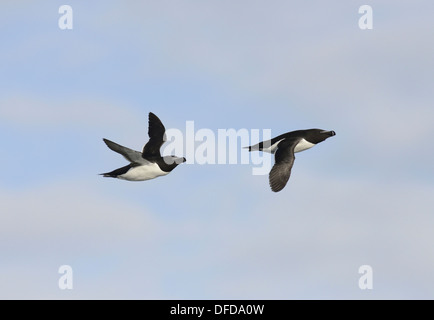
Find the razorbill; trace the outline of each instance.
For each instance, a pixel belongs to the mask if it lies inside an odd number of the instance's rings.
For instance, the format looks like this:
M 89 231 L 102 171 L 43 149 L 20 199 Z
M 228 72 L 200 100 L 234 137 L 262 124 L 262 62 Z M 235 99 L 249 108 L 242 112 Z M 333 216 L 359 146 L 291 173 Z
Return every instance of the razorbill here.
M 159 118 L 151 112 L 149 114 L 149 120 L 148 133 L 150 140 L 144 145 L 142 153 L 125 147 L 106 139 L 102 139 L 110 149 L 122 155 L 130 164 L 110 172 L 101 174 L 105 177 L 109 177 L 132 181 L 143 181 L 152 179 L 169 174 L 172 170 L 180 164 L 186 161 L 185 157 L 167 156 L 161 156 L 160 151 L 162 144 L 166 141 L 165 128 Z
M 335 135 L 335 131 L 330 131 L 319 129 L 310 129 L 306 130 L 299 130 L 286 133 L 278 136 L 270 140 L 264 141 L 252 146 L 246 147 L 251 151 L 261 151 L 275 154 L 275 163 L 269 174 L 269 183 L 272 191 L 277 192 L 282 190 L 288 182 L 293 164 L 295 159 L 294 153 L 300 152 L 306 150 L 327 139 Z

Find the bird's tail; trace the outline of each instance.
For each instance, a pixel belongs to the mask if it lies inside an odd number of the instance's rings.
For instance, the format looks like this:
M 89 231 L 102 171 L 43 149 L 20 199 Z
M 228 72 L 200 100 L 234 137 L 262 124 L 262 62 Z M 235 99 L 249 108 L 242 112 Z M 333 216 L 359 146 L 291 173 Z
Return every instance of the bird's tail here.
M 248 148 L 249 151 L 262 151 L 264 142 L 260 142 L 260 143 L 247 147 L 244 147 L 247 149 Z
M 132 164 L 128 164 L 130 165 L 127 165 L 118 169 L 114 170 L 110 172 L 99 174 L 102 175 L 103 177 L 107 177 L 116 178 L 121 175 L 126 173 L 132 166 Z
M 115 178 L 116 176 L 110 173 L 102 173 L 98 175 L 102 175 L 104 177 L 108 177 Z

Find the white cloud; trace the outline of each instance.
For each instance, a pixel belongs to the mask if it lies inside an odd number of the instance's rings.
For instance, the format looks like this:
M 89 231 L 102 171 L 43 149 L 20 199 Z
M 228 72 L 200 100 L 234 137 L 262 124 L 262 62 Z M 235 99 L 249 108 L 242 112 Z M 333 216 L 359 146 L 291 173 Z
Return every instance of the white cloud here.
M 378 298 L 428 297 L 433 295 L 426 288 L 434 285 L 430 270 L 434 267 L 433 250 L 430 244 L 434 240 L 431 230 L 434 224 L 431 209 L 434 203 L 430 196 L 434 190 L 432 185 L 390 184 L 386 182 L 359 179 L 355 181 L 316 177 L 299 170 L 284 190 L 279 195 L 271 194 L 265 181 L 255 186 L 257 202 L 253 211 L 246 218 L 246 224 L 231 228 L 227 223 L 224 248 L 230 248 L 220 265 L 232 265 L 231 272 L 240 273 L 225 285 L 218 286 L 222 297 L 247 298 L 355 298 L 373 297 Z M 358 267 L 363 264 L 371 264 L 375 273 L 375 289 L 370 296 L 357 288 Z
M 39 245 L 37 249 L 44 248 L 58 252 L 64 250 L 81 250 L 92 247 L 102 249 L 128 242 L 138 237 L 143 239 L 151 235 L 156 228 L 156 221 L 148 210 L 141 210 L 105 196 L 101 192 L 96 192 L 84 182 L 72 182 L 42 187 L 38 189 L 19 191 L 3 190 L 1 195 L 2 209 L 0 228 L 0 246 L 5 250 L 22 250 L 31 252 L 34 245 Z
M 161 59 L 152 59 L 152 66 L 143 59 L 142 72 L 150 72 L 148 68 L 169 77 L 177 70 L 193 70 L 224 82 L 241 95 L 251 95 L 253 91 L 256 99 L 263 98 L 264 104 L 269 99 L 281 102 L 272 104 L 273 110 L 287 116 L 292 125 L 297 122 L 297 116 L 308 118 L 311 123 L 340 124 L 353 139 L 362 133 L 365 140 L 374 140 L 381 134 L 387 142 L 389 150 L 398 149 L 404 144 L 411 145 L 422 136 L 434 133 L 429 121 L 434 115 L 431 105 L 433 77 L 430 73 L 434 46 L 427 40 L 432 38 L 432 29 L 426 27 L 430 20 L 421 19 L 420 15 L 406 12 L 407 8 L 388 1 L 374 7 L 376 17 L 374 30 L 370 33 L 357 29 L 358 2 L 342 4 L 296 4 L 281 2 L 265 8 L 258 1 L 248 5 L 226 2 L 200 4 L 186 1 L 181 4 L 169 4 L 165 2 L 136 4 L 132 6 L 113 6 L 102 18 L 109 28 L 115 16 L 118 24 L 122 23 L 140 31 L 142 36 L 135 45 L 137 50 L 153 53 Z M 267 112 L 271 106 L 267 104 L 260 110 L 251 109 L 247 111 L 264 115 L 264 121 L 273 114 Z M 325 5 L 329 10 L 320 10 Z
M 66 125 L 71 125 L 78 127 L 85 125 L 87 126 L 116 125 L 122 125 L 126 126 L 126 123 L 140 124 L 147 123 L 147 113 L 144 113 L 140 123 L 131 111 L 131 106 L 121 102 L 117 103 L 109 100 L 82 97 L 74 99 L 68 96 L 63 99 L 57 99 L 43 98 L 38 96 L 30 97 L 14 95 L 9 95 L 1 99 L 0 104 L 0 114 L 1 120 L 10 124 L 31 128 L 48 126 L 55 127 L 62 127 Z
M 1 283 L 0 296 L 5 299 L 45 299 L 49 298 L 62 299 L 90 297 L 122 297 L 123 275 L 116 272 L 125 263 L 122 259 L 126 256 L 152 252 L 153 241 L 160 242 L 165 230 L 150 209 L 134 206 L 107 195 L 96 185 L 91 186 L 85 181 L 69 181 L 22 191 L 3 190 L 0 197 L 2 212 L 0 216 L 0 249 L 1 253 L 0 278 Z M 57 282 L 61 275 L 57 273 L 59 267 L 64 264 L 71 265 L 74 272 L 75 290 L 69 293 L 58 289 Z M 152 278 L 139 280 L 139 284 L 152 281 Z M 112 288 L 106 283 L 116 284 L 117 288 Z M 112 276 L 120 277 L 116 279 L 108 279 Z
M 266 176 L 235 177 L 230 189 L 218 179 L 210 180 L 211 186 L 195 185 L 172 193 L 171 205 L 161 204 L 159 211 L 146 210 L 146 199 L 159 197 L 150 190 L 140 196 L 141 185 L 119 184 L 112 190 L 80 181 L 18 192 L 3 190 L 1 200 L 5 210 L 1 216 L 0 239 L 3 263 L 1 267 L 2 297 L 51 298 L 213 298 L 265 298 L 363 298 L 367 295 L 358 288 L 358 267 L 363 264 L 371 264 L 375 273 L 374 288 L 369 297 L 386 298 L 429 297 L 428 284 L 434 284 L 431 271 L 434 265 L 431 245 L 434 220 L 429 211 L 434 204 L 430 196 L 434 190 L 431 185 L 392 185 L 378 181 L 338 179 L 311 175 L 300 166 L 286 188 L 277 195 L 269 190 Z M 73 292 L 65 293 L 57 288 L 57 267 L 62 264 L 71 264 L 75 271 L 76 287 Z M 215 202 L 216 193 L 223 201 Z M 132 196 L 145 199 L 130 201 Z M 171 206 L 178 209 L 166 212 Z M 22 277 L 26 272 L 32 277 Z

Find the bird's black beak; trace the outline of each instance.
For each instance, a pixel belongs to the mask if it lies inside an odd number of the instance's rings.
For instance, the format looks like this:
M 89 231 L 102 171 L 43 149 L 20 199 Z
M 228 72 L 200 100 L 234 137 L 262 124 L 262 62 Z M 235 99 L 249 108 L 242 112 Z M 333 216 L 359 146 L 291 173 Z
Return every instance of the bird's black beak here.
M 186 162 L 186 158 L 184 157 L 181 158 L 179 157 L 174 160 L 177 165 L 178 163 L 178 165 L 182 163 Z
M 336 135 L 335 131 L 328 131 L 324 130 L 319 133 L 324 134 L 325 134 L 329 136 L 333 136 Z

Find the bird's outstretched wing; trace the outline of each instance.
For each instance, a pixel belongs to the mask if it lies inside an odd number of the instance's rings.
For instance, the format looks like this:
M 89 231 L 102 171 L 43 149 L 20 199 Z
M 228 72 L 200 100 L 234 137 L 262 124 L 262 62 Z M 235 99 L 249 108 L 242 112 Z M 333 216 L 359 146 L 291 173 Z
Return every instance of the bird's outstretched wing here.
M 103 139 L 103 140 L 110 149 L 120 154 L 127 160 L 132 163 L 144 163 L 146 160 L 142 158 L 142 154 L 139 152 L 120 145 L 107 139 Z
M 160 157 L 160 149 L 162 145 L 166 140 L 165 132 L 165 128 L 160 119 L 154 114 L 151 112 L 149 113 L 148 130 L 149 140 L 144 147 L 142 153 L 142 157 L 151 157 L 155 156 Z
M 281 191 L 286 185 L 290 177 L 294 161 L 295 160 L 294 151 L 295 146 L 297 145 L 300 139 L 298 138 L 296 139 L 285 139 L 280 142 L 277 147 L 275 154 L 275 163 L 269 174 L 269 183 L 272 191 L 277 192 Z

